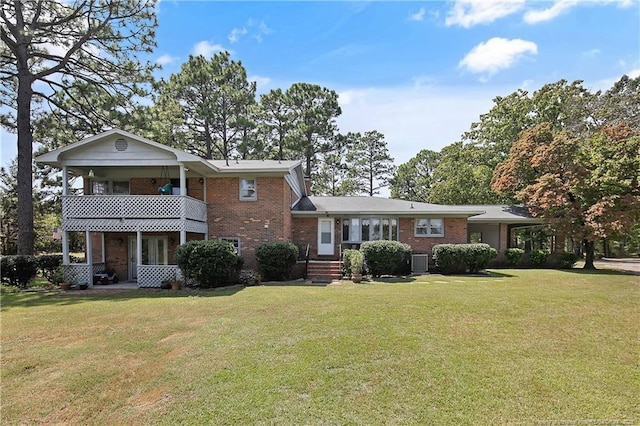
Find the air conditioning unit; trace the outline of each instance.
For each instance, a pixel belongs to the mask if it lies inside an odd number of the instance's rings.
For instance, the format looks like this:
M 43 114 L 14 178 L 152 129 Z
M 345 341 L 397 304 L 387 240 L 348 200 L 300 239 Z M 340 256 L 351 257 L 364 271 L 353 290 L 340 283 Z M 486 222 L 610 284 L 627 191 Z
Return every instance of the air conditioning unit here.
M 415 274 L 420 273 L 424 273 L 428 272 L 428 254 L 413 254 L 411 258 L 411 271 Z

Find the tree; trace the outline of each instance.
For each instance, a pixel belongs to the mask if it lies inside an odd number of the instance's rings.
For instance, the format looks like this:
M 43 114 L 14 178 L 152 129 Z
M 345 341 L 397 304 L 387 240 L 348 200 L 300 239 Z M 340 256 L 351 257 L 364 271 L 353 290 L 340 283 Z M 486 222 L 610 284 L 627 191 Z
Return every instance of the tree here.
M 393 158 L 389 155 L 387 145 L 383 134 L 374 130 L 365 132 L 364 135 L 357 133 L 353 136 L 353 144 L 347 155 L 347 162 L 349 165 L 349 175 L 358 185 L 359 193 L 364 193 L 370 196 L 378 194 L 380 189 L 388 185 L 391 176 L 395 170 L 393 163 Z
M 172 75 L 167 83 L 161 85 L 160 105 L 164 105 L 180 115 L 182 123 L 173 129 L 176 143 L 189 152 L 207 159 L 220 158 L 228 161 L 242 140 L 248 127 L 248 108 L 255 103 L 256 82 L 247 82 L 246 71 L 241 62 L 231 60 L 228 52 L 223 52 L 215 55 L 209 60 L 202 56 L 190 56 L 187 62 L 182 65 L 180 72 Z
M 322 155 L 322 160 L 319 164 L 312 186 L 312 193 L 319 195 L 345 196 L 358 195 L 360 186 L 358 180 L 350 176 L 350 167 L 347 161 L 347 153 L 353 149 L 356 139 L 361 135 L 353 133 L 349 133 L 346 135 L 336 135 L 330 149 Z
M 433 172 L 433 184 L 427 199 L 428 202 L 442 204 L 492 204 L 509 201 L 491 189 L 491 180 L 493 173 L 493 167 L 485 162 L 483 148 L 471 145 L 465 145 L 461 142 L 457 142 L 442 149 L 439 162 Z
M 541 124 L 523 132 L 518 140 L 512 147 L 508 159 L 496 168 L 492 185 L 495 190 L 513 195 L 528 206 L 533 216 L 541 216 L 558 231 L 583 242 L 586 256 L 585 268 L 593 270 L 594 246 L 597 239 L 619 236 L 630 230 L 640 215 L 640 134 L 623 125 L 616 125 L 599 129 L 587 137 L 577 137 L 564 130 L 554 130 L 552 124 Z
M 259 119 L 259 132 L 266 143 L 265 151 L 272 154 L 266 156 L 281 160 L 292 159 L 296 157 L 290 150 L 291 142 L 291 134 L 294 127 L 294 114 L 293 109 L 285 93 L 280 89 L 274 89 L 267 93 L 260 96 L 259 111 L 258 115 Z
M 395 198 L 412 201 L 426 202 L 429 198 L 430 192 L 435 182 L 434 171 L 438 164 L 440 159 L 440 152 L 423 149 L 417 155 L 398 167 L 393 177 L 390 181 L 391 187 L 391 198 Z
M 294 83 L 286 92 L 286 98 L 293 112 L 292 149 L 301 154 L 305 161 L 305 173 L 311 177 L 316 171 L 317 154 L 327 150 L 329 144 L 336 130 L 335 118 L 342 114 L 338 102 L 338 96 L 335 91 L 316 85 L 305 83 Z
M 128 93 L 143 94 L 140 84 L 150 80 L 151 65 L 140 63 L 137 57 L 138 52 L 150 52 L 154 45 L 154 31 L 156 24 L 155 3 L 151 1 L 83 1 L 61 2 L 57 0 L 16 0 L 3 2 L 0 8 L 0 79 L 3 83 L 0 89 L 2 104 L 13 109 L 15 114 L 3 115 L 1 124 L 17 132 L 18 158 L 18 254 L 31 254 L 34 248 L 32 182 L 32 153 L 33 137 L 31 125 L 33 107 L 40 104 L 43 108 L 59 106 L 55 92 L 63 92 L 71 99 L 81 105 L 69 88 L 78 82 L 99 86 L 111 94 Z

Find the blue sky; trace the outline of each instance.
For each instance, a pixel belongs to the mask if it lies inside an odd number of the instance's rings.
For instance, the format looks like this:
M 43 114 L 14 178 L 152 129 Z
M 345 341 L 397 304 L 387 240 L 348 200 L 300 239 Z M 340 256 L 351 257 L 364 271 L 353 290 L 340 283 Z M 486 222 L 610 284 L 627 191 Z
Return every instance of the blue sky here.
M 212 55 L 223 50 L 230 51 L 233 59 L 242 61 L 250 79 L 257 81 L 259 94 L 275 88 L 286 89 L 296 81 L 320 84 L 338 92 L 343 114 L 337 119 L 341 132 L 377 130 L 385 134 L 391 155 L 401 165 L 423 148 L 437 150 L 456 141 L 482 113 L 489 112 L 494 96 L 504 96 L 520 88 L 531 91 L 561 79 L 585 81 L 585 86 L 593 90 L 606 89 L 623 75 L 640 76 L 640 4 L 637 0 L 547 1 L 501 0 L 326 2 L 298 1 L 233 1 L 176 1 L 162 0 L 158 7 L 157 50 L 149 57 L 164 67 L 157 75 L 166 77 L 179 70 L 190 54 Z M 15 154 L 15 138 L 3 132 L 2 164 L 6 164 Z

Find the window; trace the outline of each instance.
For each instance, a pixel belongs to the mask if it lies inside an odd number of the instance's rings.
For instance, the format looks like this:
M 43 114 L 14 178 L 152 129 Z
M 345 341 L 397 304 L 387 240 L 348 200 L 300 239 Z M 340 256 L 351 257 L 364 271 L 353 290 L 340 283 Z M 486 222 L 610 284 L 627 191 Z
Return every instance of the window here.
M 248 179 L 244 178 L 240 180 L 240 200 L 256 200 L 257 198 L 256 183 L 256 179 Z
M 129 181 L 91 181 L 91 193 L 94 195 L 109 195 L 113 194 L 118 195 L 128 195 L 130 192 L 129 185 Z
M 443 219 L 439 218 L 420 218 L 415 220 L 415 230 L 414 234 L 418 237 L 440 237 L 444 235 Z
M 221 237 L 217 239 L 220 241 L 224 241 L 228 242 L 232 244 L 235 250 L 236 255 L 241 256 L 240 238 L 234 237 Z
M 398 220 L 394 218 L 368 217 L 348 217 L 342 219 L 342 242 L 359 243 L 364 241 L 385 240 L 398 240 Z

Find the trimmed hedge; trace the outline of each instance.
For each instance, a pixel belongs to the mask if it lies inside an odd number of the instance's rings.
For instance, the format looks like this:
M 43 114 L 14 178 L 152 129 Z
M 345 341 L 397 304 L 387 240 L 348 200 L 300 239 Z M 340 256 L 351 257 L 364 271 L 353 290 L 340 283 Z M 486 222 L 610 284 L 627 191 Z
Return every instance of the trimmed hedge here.
M 537 268 L 540 268 L 544 266 L 548 256 L 548 252 L 545 251 L 540 249 L 533 249 L 529 254 L 529 258 L 530 260 L 532 265 Z
M 290 279 L 293 268 L 297 261 L 299 250 L 294 243 L 277 242 L 275 243 L 267 243 L 258 247 L 255 252 L 258 262 L 260 271 L 266 280 L 273 281 L 281 281 Z
M 8 256 L 2 256 L 0 259 L 1 280 L 11 286 L 22 288 L 26 288 L 31 279 L 35 277 L 38 271 L 38 260 L 35 256 L 29 255 L 10 255 Z
M 436 270 L 444 274 L 454 274 L 475 273 L 485 269 L 491 259 L 497 257 L 497 251 L 487 244 L 480 243 L 478 244 L 442 244 L 434 246 L 432 250 L 432 256 L 434 260 Z
M 37 257 L 38 268 L 39 268 L 44 278 L 51 282 L 57 281 L 55 275 L 58 271 L 58 269 L 63 263 L 63 254 L 50 254 L 48 255 L 41 255 Z
M 375 277 L 383 275 L 395 275 L 408 274 L 410 271 L 410 262 L 412 250 L 409 245 L 395 241 L 378 240 L 380 241 L 371 241 L 362 243 L 360 249 L 364 256 L 366 266 L 368 273 Z
M 225 286 L 234 281 L 234 276 L 242 266 L 241 258 L 235 254 L 235 250 L 232 244 L 226 241 L 208 241 L 199 240 L 195 241 L 191 241 L 179 246 L 176 250 L 175 257 L 178 265 L 186 278 L 195 280 L 203 288 L 212 288 Z
M 509 262 L 510 266 L 517 266 L 519 263 L 525 251 L 519 248 L 509 248 L 505 250 L 505 256 Z
M 560 268 L 563 269 L 572 269 L 577 261 L 578 257 L 575 253 L 571 252 L 563 252 L 561 255 L 561 261 Z
M 358 253 L 358 250 L 352 249 L 345 249 L 342 256 L 343 258 L 343 272 L 344 276 L 349 277 L 351 276 L 352 272 L 352 258 L 357 251 Z

